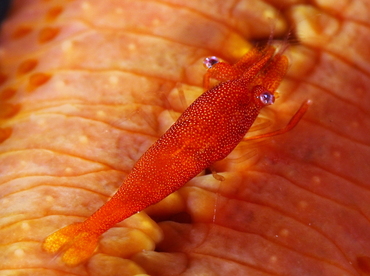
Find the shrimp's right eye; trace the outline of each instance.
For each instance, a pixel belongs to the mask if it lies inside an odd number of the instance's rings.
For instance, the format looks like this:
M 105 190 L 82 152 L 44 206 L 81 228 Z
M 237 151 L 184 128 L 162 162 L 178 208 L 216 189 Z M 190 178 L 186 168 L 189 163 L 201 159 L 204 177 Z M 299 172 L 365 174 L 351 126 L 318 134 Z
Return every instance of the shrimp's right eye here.
M 274 93 L 272 93 L 266 89 L 266 88 L 261 85 L 256 85 L 255 87 L 254 85 L 252 92 L 256 100 L 258 105 L 260 105 L 264 106 L 273 104 L 275 102 L 275 98 Z
M 270 92 L 268 91 L 266 91 L 262 93 L 259 96 L 259 98 L 262 104 L 266 105 L 270 105 L 274 103 L 275 99 L 274 95 Z
M 219 58 L 218 58 L 215 56 L 211 56 L 206 58 L 205 58 L 203 62 L 204 66 L 208 69 L 213 67 L 216 64 L 220 62 Z

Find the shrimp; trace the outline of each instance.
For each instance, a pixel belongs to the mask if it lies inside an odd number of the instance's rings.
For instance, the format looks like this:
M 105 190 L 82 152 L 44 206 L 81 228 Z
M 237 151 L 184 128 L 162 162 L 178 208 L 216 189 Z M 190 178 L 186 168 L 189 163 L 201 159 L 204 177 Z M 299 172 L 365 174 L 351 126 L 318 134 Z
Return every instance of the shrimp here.
M 153 204 L 157 203 L 184 185 L 203 170 L 209 167 L 214 163 L 225 158 L 243 139 L 263 107 L 274 103 L 275 93 L 287 70 L 289 60 L 283 55 L 277 52 L 273 46 L 269 45 L 262 48 L 255 48 L 234 65 L 214 62 L 207 58 L 206 63 L 210 68 L 206 74 L 204 84 L 207 89 L 210 77 L 219 80 L 219 84 L 206 91 L 188 107 L 178 119 L 141 157 L 134 166 L 118 190 L 109 201 L 84 221 L 67 226 L 48 236 L 42 245 L 45 251 L 52 253 L 63 251 L 62 260 L 68 265 L 76 265 L 88 259 L 93 253 L 97 246 L 100 235 L 121 221 Z M 265 137 L 284 133 L 296 125 L 307 109 L 309 102 L 305 102 L 285 129 L 260 136 Z

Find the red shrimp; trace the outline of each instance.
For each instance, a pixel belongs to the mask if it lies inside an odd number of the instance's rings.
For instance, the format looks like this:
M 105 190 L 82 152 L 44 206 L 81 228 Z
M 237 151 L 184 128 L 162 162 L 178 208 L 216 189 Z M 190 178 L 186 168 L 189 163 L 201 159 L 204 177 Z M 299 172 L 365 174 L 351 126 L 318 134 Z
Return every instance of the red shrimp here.
M 274 94 L 285 74 L 288 66 L 288 59 L 283 55 L 275 52 L 275 48 L 269 45 L 261 49 L 256 48 L 247 53 L 236 65 L 230 65 L 226 63 L 210 64 L 209 58 L 206 63 L 211 67 L 205 77 L 205 87 L 209 86 L 209 78 L 214 78 L 220 80 L 219 84 L 205 92 L 189 106 L 179 118 L 143 155 L 137 162 L 118 190 L 109 201 L 84 221 L 67 226 L 48 236 L 44 242 L 43 247 L 47 252 L 54 253 L 63 251 L 62 260 L 69 265 L 76 265 L 88 259 L 93 253 L 97 245 L 100 235 L 121 221 L 153 204 L 158 202 L 184 185 L 203 170 L 210 166 L 215 162 L 223 159 L 241 142 L 263 107 L 272 104 L 275 98 Z M 308 108 L 309 100 L 301 106 L 287 127 L 279 131 L 262 135 L 257 138 L 270 136 L 283 133 L 295 126 Z

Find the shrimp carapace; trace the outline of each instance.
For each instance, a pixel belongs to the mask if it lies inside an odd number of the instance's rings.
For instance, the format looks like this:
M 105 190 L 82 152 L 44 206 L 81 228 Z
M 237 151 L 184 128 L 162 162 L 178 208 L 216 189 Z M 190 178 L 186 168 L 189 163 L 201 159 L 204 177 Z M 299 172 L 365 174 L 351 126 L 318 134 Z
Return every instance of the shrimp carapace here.
M 288 64 L 287 58 L 280 53 L 275 53 L 276 51 L 275 47 L 269 45 L 262 48 L 257 47 L 253 48 L 233 65 L 225 62 L 220 62 L 218 58 L 214 56 L 205 59 L 204 64 L 208 69 L 203 79 L 203 85 L 205 89 L 209 88 L 211 78 L 215 79 L 222 82 L 240 78 L 249 68 L 258 62 L 260 62 L 267 58 L 269 64 L 260 70 L 270 70 L 270 72 L 260 72 L 258 76 L 270 79 L 268 80 L 270 81 L 262 80 L 258 83 L 257 79 L 255 80 L 257 84 L 265 84 L 265 88 L 275 92 L 285 74 Z M 276 86 L 266 88 L 267 84 L 273 84 Z M 274 56 L 274 58 L 270 57 Z
M 276 54 L 273 46 L 269 45 L 262 49 L 257 48 L 250 51 L 235 64 L 231 65 L 218 63 L 211 67 L 206 74 L 205 79 L 214 78 L 221 82 L 205 92 L 189 106 L 179 118 L 143 155 L 137 162 L 118 190 L 109 201 L 84 221 L 63 228 L 47 237 L 43 245 L 44 250 L 54 253 L 63 250 L 63 261 L 70 265 L 77 265 L 91 256 L 96 248 L 100 235 L 121 221 L 153 204 L 158 202 L 180 188 L 204 169 L 211 166 L 214 162 L 224 159 L 243 139 L 263 107 L 274 102 L 274 93 L 284 76 L 288 66 L 288 60 L 284 55 Z

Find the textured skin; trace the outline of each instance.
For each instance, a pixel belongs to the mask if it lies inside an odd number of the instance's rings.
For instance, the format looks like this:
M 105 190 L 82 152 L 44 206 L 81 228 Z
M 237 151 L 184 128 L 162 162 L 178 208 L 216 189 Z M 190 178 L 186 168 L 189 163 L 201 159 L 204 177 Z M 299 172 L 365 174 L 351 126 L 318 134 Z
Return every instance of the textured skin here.
M 289 0 L 264 2 L 260 1 L 94 1 L 94 6 L 87 1 L 43 1 L 20 0 L 10 19 L 5 22 L 1 34 L 1 127 L 4 140 L 0 145 L 0 275 L 133 275 L 143 273 L 154 275 L 369 275 L 369 159 L 370 116 L 368 111 L 370 79 L 369 50 L 368 1 L 344 1 L 324 0 L 307 2 Z M 103 234 L 95 255 L 84 264 L 71 268 L 60 262 L 60 258 L 42 251 L 42 243 L 49 234 L 66 225 L 84 220 L 108 200 L 142 154 L 173 122 L 176 114 L 166 112 L 169 107 L 179 113 L 201 93 L 203 69 L 201 62 L 205 56 L 216 55 L 232 63 L 246 52 L 249 40 L 268 39 L 273 24 L 275 37 L 284 37 L 290 27 L 295 27 L 299 43 L 287 51 L 291 66 L 280 88 L 279 104 L 262 110 L 262 114 L 270 123 L 259 134 L 284 126 L 304 98 L 314 101 L 304 118 L 291 133 L 256 143 L 241 143 L 227 159 L 214 165 L 214 169 L 226 179 L 221 183 L 209 175 L 199 176 L 159 204 L 131 217 Z M 31 60 L 38 61 L 32 71 L 17 70 Z M 50 38 L 59 27 L 59 33 L 49 42 L 39 43 L 39 33 Z M 175 89 L 178 83 L 187 99 L 183 101 Z M 146 213 L 160 222 L 156 224 Z

